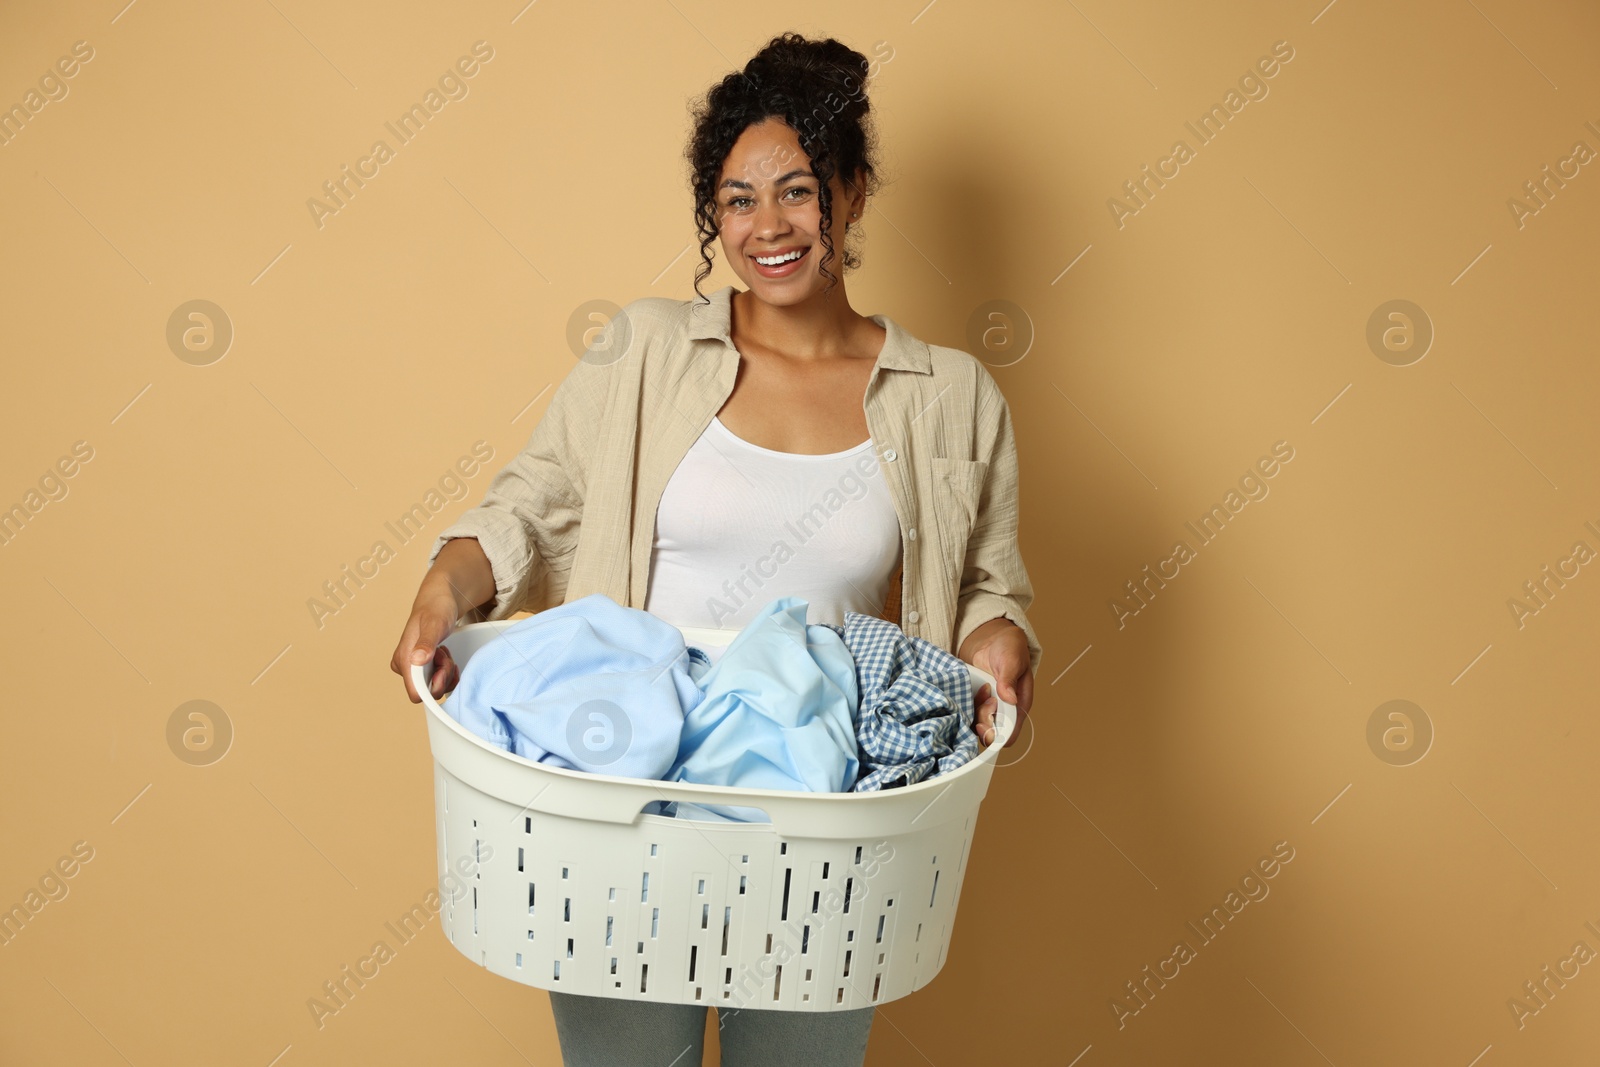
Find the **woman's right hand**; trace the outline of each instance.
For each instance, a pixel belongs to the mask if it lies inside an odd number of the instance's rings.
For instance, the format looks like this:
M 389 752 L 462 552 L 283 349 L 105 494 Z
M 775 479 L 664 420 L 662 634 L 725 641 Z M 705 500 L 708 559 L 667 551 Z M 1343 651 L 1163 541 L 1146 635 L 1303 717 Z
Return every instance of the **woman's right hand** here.
M 454 629 L 463 612 L 490 601 L 496 590 L 491 564 L 477 539 L 470 537 L 455 537 L 446 542 L 423 579 L 409 617 L 391 660 L 391 669 L 402 676 L 410 700 L 414 703 L 422 702 L 411 678 L 411 666 L 434 660 L 429 689 L 435 700 L 452 690 L 459 679 L 459 669 L 441 643 Z
M 454 688 L 459 678 L 459 670 L 448 650 L 441 643 L 453 630 L 458 619 L 456 600 L 453 595 L 429 594 L 425 588 L 418 596 L 391 660 L 391 669 L 402 676 L 408 696 L 414 704 L 422 701 L 413 683 L 411 666 L 433 660 L 433 671 L 429 685 L 430 694 L 437 700 Z

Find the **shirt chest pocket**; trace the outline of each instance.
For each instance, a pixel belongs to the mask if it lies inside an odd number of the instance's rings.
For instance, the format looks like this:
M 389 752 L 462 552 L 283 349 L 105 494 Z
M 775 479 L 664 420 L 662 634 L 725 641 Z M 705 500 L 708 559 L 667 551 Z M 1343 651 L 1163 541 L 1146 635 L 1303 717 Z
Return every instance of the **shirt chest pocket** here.
M 979 511 L 988 465 L 986 461 L 973 461 L 935 456 L 931 461 L 935 511 L 941 542 L 941 553 L 947 580 L 959 581 L 963 568 L 967 544 Z

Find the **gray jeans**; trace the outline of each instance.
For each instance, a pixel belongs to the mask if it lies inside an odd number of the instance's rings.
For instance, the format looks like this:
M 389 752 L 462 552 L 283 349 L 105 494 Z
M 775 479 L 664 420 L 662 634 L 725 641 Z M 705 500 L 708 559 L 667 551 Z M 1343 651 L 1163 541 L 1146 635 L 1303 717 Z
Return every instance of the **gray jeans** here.
M 701 1067 L 707 1007 L 639 1001 L 556 992 L 549 993 L 565 1067 Z M 862 1067 L 875 1008 L 828 1012 L 738 1009 L 718 1010 L 721 1067 Z

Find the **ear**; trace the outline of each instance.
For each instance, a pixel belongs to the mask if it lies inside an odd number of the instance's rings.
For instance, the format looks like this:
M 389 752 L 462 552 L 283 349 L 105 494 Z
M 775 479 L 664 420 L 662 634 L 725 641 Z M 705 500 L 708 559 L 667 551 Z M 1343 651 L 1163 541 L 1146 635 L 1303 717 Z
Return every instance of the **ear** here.
M 846 182 L 848 210 L 847 215 L 854 215 L 859 219 L 865 212 L 866 196 L 864 186 L 865 172 L 859 169 L 852 179 Z

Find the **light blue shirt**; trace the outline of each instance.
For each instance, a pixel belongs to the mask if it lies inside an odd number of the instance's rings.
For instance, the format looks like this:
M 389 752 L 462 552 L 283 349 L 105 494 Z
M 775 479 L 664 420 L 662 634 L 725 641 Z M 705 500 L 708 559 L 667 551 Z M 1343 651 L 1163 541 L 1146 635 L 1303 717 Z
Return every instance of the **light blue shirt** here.
M 665 779 L 719 786 L 823 792 L 850 791 L 860 769 L 854 723 L 859 697 L 854 660 L 839 633 L 825 624 L 806 624 L 808 601 L 792 595 L 772 599 L 748 622 L 711 667 L 692 671 L 703 690 L 703 699 L 684 716 L 679 757 Z M 767 821 L 745 806 L 678 804 L 678 817 L 711 818 L 721 815 L 737 821 Z
M 698 706 L 703 695 L 691 672 L 710 666 L 703 651 L 687 648 L 679 629 L 639 609 L 620 606 L 606 594 L 596 593 L 536 614 L 512 625 L 466 661 L 456 688 L 443 705 L 451 716 L 479 737 L 529 760 L 586 772 L 660 780 L 677 760 L 685 710 Z
M 680 629 L 640 609 L 622 606 L 599 592 L 515 622 L 468 660 L 444 710 L 475 735 L 529 760 L 593 773 L 731 787 L 828 792 L 850 791 L 860 770 L 855 725 L 859 696 L 855 660 L 838 631 L 824 624 L 806 624 L 808 601 L 791 595 L 771 600 L 727 645 L 714 664 L 703 650 L 686 646 Z M 665 809 L 680 817 L 733 821 L 767 821 L 760 811 L 745 806 L 679 804 Z

